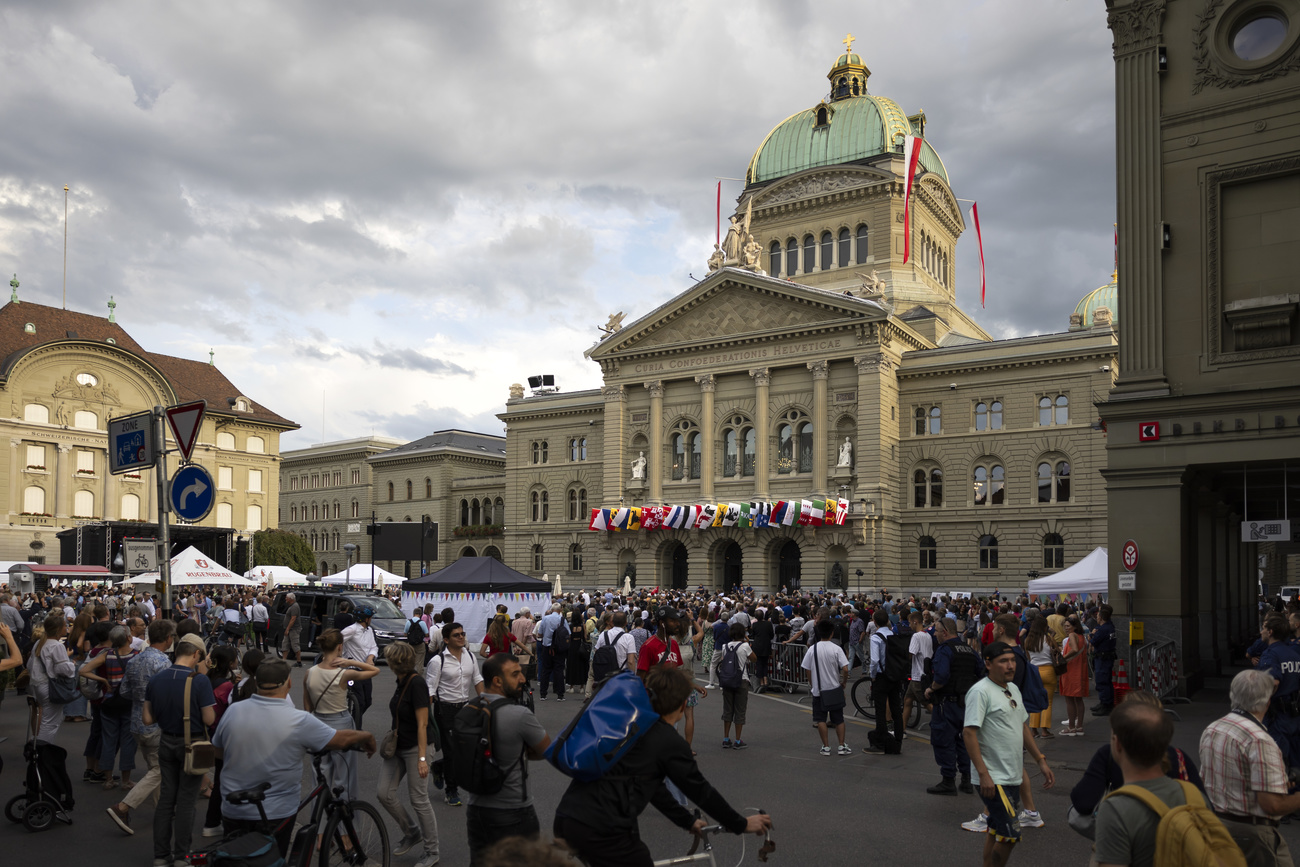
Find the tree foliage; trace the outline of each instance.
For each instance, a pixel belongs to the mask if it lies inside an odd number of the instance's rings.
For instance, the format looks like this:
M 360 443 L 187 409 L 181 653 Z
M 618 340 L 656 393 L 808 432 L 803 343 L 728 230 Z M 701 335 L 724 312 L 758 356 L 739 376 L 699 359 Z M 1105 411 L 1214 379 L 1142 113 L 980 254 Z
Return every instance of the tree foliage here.
M 313 572 L 315 567 L 314 553 L 306 540 L 294 533 L 276 529 L 257 531 L 253 536 L 254 548 L 252 553 L 255 565 L 278 565 L 287 566 L 301 573 Z

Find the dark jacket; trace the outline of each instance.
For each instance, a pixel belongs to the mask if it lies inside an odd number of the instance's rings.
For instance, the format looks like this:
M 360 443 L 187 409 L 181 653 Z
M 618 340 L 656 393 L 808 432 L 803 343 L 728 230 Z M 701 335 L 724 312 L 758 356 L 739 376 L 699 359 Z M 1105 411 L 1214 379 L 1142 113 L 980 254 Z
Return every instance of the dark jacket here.
M 689 799 L 720 824 L 734 833 L 743 833 L 747 820 L 734 810 L 702 775 L 691 753 L 691 747 L 672 726 L 659 719 L 616 766 L 603 779 L 588 783 L 572 780 L 556 809 L 556 814 L 607 833 L 637 832 L 637 819 L 648 804 L 652 804 L 671 821 L 683 829 L 689 829 L 696 819 L 689 811 L 678 804 L 664 783 L 665 778 L 671 780 Z
M 1113 789 L 1121 787 L 1124 783 L 1122 771 L 1113 758 L 1110 745 L 1106 744 L 1099 748 L 1094 754 L 1083 776 L 1071 792 L 1071 801 L 1078 812 L 1085 816 L 1093 814 L 1106 794 Z M 1166 774 L 1168 778 L 1185 780 L 1192 783 L 1204 793 L 1204 786 L 1196 766 L 1191 757 L 1171 745 L 1167 751 L 1167 759 L 1170 767 Z

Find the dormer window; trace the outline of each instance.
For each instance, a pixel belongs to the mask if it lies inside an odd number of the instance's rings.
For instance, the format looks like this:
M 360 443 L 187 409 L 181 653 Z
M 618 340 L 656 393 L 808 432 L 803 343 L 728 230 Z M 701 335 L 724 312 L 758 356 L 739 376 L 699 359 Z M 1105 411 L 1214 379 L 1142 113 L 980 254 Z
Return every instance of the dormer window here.
M 818 127 L 827 126 L 829 123 L 828 113 L 825 107 L 822 107 L 817 110 L 816 121 Z
M 241 398 L 237 399 L 235 407 L 237 411 L 246 412 L 249 410 L 249 402 L 245 399 Z
M 24 325 L 24 332 L 30 334 L 36 334 L 36 329 L 34 323 L 29 322 Z

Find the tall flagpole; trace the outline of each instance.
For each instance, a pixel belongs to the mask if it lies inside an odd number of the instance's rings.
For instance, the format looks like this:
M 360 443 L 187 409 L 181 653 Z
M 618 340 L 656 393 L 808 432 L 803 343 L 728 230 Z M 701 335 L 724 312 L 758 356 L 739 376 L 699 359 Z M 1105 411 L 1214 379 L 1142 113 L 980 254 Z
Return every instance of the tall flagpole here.
M 63 309 L 66 310 L 66 284 L 67 262 L 68 219 L 68 195 L 69 187 L 65 184 L 64 188 L 65 194 L 65 232 L 64 245 L 63 268 Z

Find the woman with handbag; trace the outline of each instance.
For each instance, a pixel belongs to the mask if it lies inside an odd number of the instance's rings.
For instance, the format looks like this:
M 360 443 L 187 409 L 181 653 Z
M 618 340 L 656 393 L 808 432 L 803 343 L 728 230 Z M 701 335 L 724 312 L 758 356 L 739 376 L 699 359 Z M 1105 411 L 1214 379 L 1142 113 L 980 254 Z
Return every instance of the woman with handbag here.
M 1088 681 L 1087 641 L 1083 634 L 1084 629 L 1077 614 L 1071 614 L 1065 620 L 1066 637 L 1061 654 L 1066 663 L 1066 671 L 1059 679 L 1059 693 L 1067 700 L 1067 726 L 1059 733 L 1064 736 L 1082 736 L 1084 732 L 1084 704 L 1089 692 Z
M 304 681 L 303 708 L 337 731 L 354 730 L 355 724 L 347 703 L 349 682 L 368 680 L 376 676 L 380 671 L 374 664 L 342 657 L 343 638 L 341 630 L 328 629 L 318 637 L 317 643 L 321 652 L 316 664 L 307 671 Z M 359 798 L 356 751 L 346 750 L 328 752 L 322 763 L 322 768 L 331 787 L 344 786 L 346 801 Z
M 67 620 L 62 613 L 50 613 L 44 620 L 31 655 L 28 666 L 31 673 L 29 689 L 40 705 L 41 714 L 40 725 L 36 738 L 38 742 L 53 743 L 63 719 L 64 706 L 80 695 L 76 682 L 76 667 L 62 641 L 68 630 Z
M 437 823 L 428 795 L 429 751 L 434 746 L 429 734 L 430 705 L 428 688 L 416 670 L 415 648 L 405 642 L 394 642 L 384 650 L 385 660 L 398 681 L 390 705 L 392 728 L 382 740 L 379 751 L 383 760 L 377 787 L 377 800 L 396 819 L 404 834 L 393 847 L 392 855 L 403 855 L 422 842 L 424 852 L 414 867 L 432 867 L 440 860 Z M 414 819 L 399 801 L 397 791 L 405 776 L 411 805 L 416 815 Z
M 1029 663 L 1037 667 L 1047 696 L 1047 707 L 1043 710 L 1029 715 L 1028 725 L 1035 738 L 1055 738 L 1051 728 L 1051 718 L 1053 698 L 1057 688 L 1058 672 L 1056 664 L 1060 654 L 1056 641 L 1049 628 L 1045 616 L 1037 612 L 1030 621 L 1024 640 L 1023 648 L 1027 654 Z

